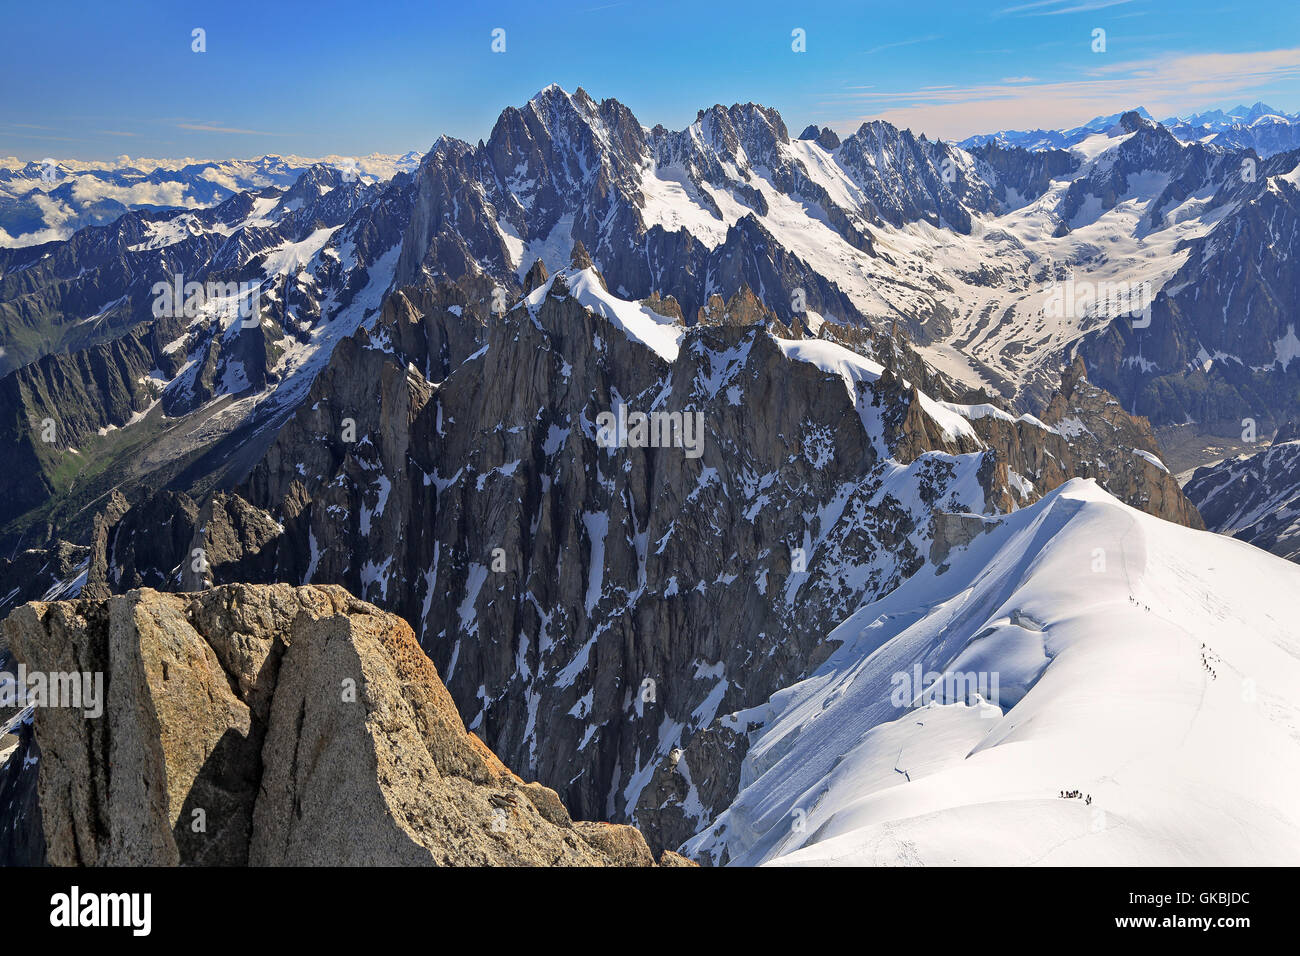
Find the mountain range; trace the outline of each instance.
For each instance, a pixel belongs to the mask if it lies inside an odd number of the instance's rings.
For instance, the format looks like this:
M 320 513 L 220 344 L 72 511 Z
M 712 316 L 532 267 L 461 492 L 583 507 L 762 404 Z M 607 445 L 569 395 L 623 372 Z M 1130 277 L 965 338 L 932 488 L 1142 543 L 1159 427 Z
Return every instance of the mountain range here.
M 417 162 L 391 157 L 379 176 L 332 164 L 249 164 L 247 187 L 162 209 L 140 203 L 63 238 L 0 249 L 0 451 L 15 465 L 0 513 L 0 610 L 29 636 L 49 614 L 110 615 L 207 594 L 260 607 L 272 588 L 331 589 L 405 623 L 469 732 L 514 771 L 563 801 L 539 839 L 572 843 L 573 819 L 636 825 L 651 862 L 676 849 L 703 863 L 980 861 L 982 833 L 1025 829 L 998 861 L 1238 862 L 1295 855 L 1300 826 L 1283 808 L 1298 778 L 1290 660 L 1299 646 L 1279 603 L 1295 584 L 1284 439 L 1266 463 L 1179 483 L 1165 463 L 1160 428 L 1218 429 L 1297 416 L 1294 248 L 1300 154 L 1190 137 L 1133 110 L 1029 148 L 1001 135 L 955 146 L 874 121 L 845 137 L 812 125 L 794 138 L 777 111 L 753 103 L 703 109 L 686 129 L 645 128 L 624 104 L 552 86 L 501 114 L 484 142 L 440 138 Z M 29 714 L 10 717 L 23 757 L 0 776 L 0 807 L 57 799 L 37 785 L 42 733 Z M 885 688 L 916 665 L 926 674 L 999 674 L 1000 691 L 891 698 Z M 1174 840 L 1159 829 L 1159 780 L 1177 782 L 1179 818 L 1194 828 L 1228 811 L 1240 842 Z M 229 854 L 262 854 L 257 800 L 231 796 L 251 822 Z M 224 626 L 182 640 L 223 657 Z M 30 859 L 44 834 L 30 828 L 9 854 Z M 1233 701 L 1243 680 L 1267 703 L 1252 711 Z M 638 440 L 636 415 L 671 440 Z M 210 165 L 167 182 L 213 182 Z M 1240 788 L 1266 771 L 1250 810 Z M 244 687 L 231 712 L 263 706 Z M 425 850 L 438 836 L 402 824 Z M 1275 598 L 1250 603 L 1259 580 Z M 387 813 L 407 798 L 385 789 Z

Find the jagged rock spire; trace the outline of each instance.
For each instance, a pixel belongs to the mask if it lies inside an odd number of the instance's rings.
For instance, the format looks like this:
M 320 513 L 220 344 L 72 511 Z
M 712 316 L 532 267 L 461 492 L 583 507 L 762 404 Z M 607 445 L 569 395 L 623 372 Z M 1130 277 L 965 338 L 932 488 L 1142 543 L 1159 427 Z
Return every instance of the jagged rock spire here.
M 762 302 L 746 283 L 742 283 L 729 300 L 725 300 L 718 294 L 711 295 L 706 304 L 697 311 L 697 324 L 717 326 L 747 326 L 766 323 L 776 318 L 775 314 Z
M 603 275 L 594 263 L 581 240 L 576 238 L 571 254 L 570 268 L 575 271 L 589 269 L 593 271 L 600 282 L 601 286 L 608 291 L 608 286 Z
M 676 298 L 670 294 L 663 298 L 657 290 L 652 292 L 649 296 L 641 300 L 640 304 L 660 315 L 676 319 L 680 323 L 684 325 L 685 321 L 681 307 Z
M 829 151 L 833 150 L 842 144 L 835 132 L 828 127 L 819 129 L 816 124 L 807 126 L 798 139 L 815 141 L 824 148 Z
M 523 284 L 525 294 L 530 293 L 545 284 L 549 277 L 549 274 L 543 261 L 539 257 L 530 268 L 525 276 Z
M 571 254 L 570 267 L 576 270 L 594 268 L 594 264 L 581 239 L 576 239 Z
M 1062 373 L 1061 392 L 1067 397 L 1072 395 L 1078 383 L 1087 379 L 1087 372 L 1085 364 L 1081 355 L 1076 355 L 1069 367 Z

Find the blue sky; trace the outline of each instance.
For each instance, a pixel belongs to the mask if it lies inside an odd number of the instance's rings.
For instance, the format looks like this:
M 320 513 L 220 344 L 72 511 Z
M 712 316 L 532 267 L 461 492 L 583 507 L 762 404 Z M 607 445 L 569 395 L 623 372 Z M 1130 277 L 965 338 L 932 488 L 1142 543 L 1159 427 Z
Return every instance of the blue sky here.
M 988 3 L 830 2 L 669 2 L 588 0 L 571 3 L 388 3 L 383 0 L 195 3 L 175 0 L 49 3 L 9 2 L 0 43 L 0 157 L 93 159 L 129 156 L 218 158 L 276 153 L 313 156 L 425 150 L 441 132 L 471 140 L 486 137 L 501 107 L 521 104 L 549 82 L 624 101 L 645 125 L 686 126 L 701 106 L 751 100 L 777 107 L 795 134 L 811 121 L 847 132 L 878 116 L 943 139 L 1003 128 L 1070 127 L 1099 114 L 1144 104 L 1156 116 L 1264 100 L 1280 110 L 1300 111 L 1300 5 L 1291 1 L 1011 0 Z M 191 51 L 193 28 L 206 30 L 206 53 Z M 491 30 L 505 29 L 506 52 L 493 54 Z M 1106 52 L 1092 52 L 1094 28 L 1106 30 Z M 805 30 L 806 53 L 793 52 L 791 33 Z

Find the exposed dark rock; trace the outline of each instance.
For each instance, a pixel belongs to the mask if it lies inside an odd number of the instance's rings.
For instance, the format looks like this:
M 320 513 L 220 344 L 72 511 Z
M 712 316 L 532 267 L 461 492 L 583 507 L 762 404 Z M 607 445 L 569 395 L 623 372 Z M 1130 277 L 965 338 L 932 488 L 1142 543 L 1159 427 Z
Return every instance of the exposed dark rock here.
M 982 534 L 986 533 L 996 527 L 997 521 L 981 515 L 961 514 L 952 514 L 937 512 L 932 519 L 932 542 L 929 556 L 931 563 L 942 569 L 953 549 L 965 546 Z
M 530 268 L 524 279 L 523 286 L 523 292 L 527 294 L 544 285 L 549 277 L 548 272 L 544 263 L 541 259 L 537 259 Z
M 88 719 L 77 709 L 38 707 L 33 725 L 41 769 L 0 777 L 0 800 L 35 781 L 45 862 L 56 865 L 656 865 L 645 842 L 631 826 L 570 821 L 552 795 L 540 798 L 465 729 L 450 697 L 404 621 L 354 599 L 340 588 L 236 585 L 183 596 L 140 590 L 106 600 L 24 605 L 3 626 L 17 659 L 33 670 L 98 670 L 106 677 L 107 699 L 103 717 Z M 3 847 L 12 860 L 30 859 L 38 843 Z M 31 815 L 12 819 L 29 831 Z
M 1112 494 L 1135 507 L 1194 528 L 1205 528 L 1204 521 L 1160 460 L 1161 452 L 1150 423 L 1146 418 L 1128 414 L 1114 396 L 1089 382 L 1083 360 L 1077 357 L 1063 375 L 1061 389 L 1053 397 L 1043 415 L 1043 420 L 1065 434 L 1089 465 L 1079 473 L 1081 477 L 1097 477 Z
M 1278 428 L 1270 446 L 1253 454 L 1239 456 L 1197 469 L 1184 488 L 1185 495 L 1198 507 L 1209 530 L 1235 537 L 1290 560 L 1300 562 L 1300 429 L 1295 422 L 1286 422 Z

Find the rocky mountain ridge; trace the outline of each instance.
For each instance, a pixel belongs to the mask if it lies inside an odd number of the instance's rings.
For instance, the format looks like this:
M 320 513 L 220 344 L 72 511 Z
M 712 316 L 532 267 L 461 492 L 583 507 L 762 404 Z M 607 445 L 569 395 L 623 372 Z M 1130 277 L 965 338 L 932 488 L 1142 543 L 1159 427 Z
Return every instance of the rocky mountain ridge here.
M 1102 383 L 1117 395 L 1129 410 L 1147 415 L 1157 425 L 1200 422 L 1236 431 L 1242 418 L 1284 419 L 1292 415 L 1300 347 L 1290 303 L 1296 301 L 1295 241 L 1300 194 L 1295 152 L 1258 160 L 1252 155 L 1227 154 L 1216 158 L 1217 172 L 1199 160 L 1183 179 L 1168 188 L 1180 190 L 1169 201 L 1186 204 L 1191 193 L 1210 196 L 1207 207 L 1223 211 L 1217 227 L 1188 241 L 1184 263 L 1153 296 L 1143 327 L 1128 319 L 1116 321 L 1083 339 L 1077 348 Z M 1185 155 L 1197 147 L 1181 147 Z
M 102 720 L 87 721 L 76 709 L 44 705 L 19 717 L 19 751 L 1 770 L 0 791 L 26 790 L 26 805 L 11 809 L 9 844 L 29 856 L 8 861 L 64 866 L 215 865 L 474 865 L 655 866 L 655 858 L 632 827 L 572 821 L 554 792 L 512 774 L 463 724 L 435 669 L 401 619 L 359 601 L 340 588 L 236 585 L 184 596 L 137 589 L 108 599 L 25 605 L 5 620 L 5 645 L 31 672 L 101 672 L 107 689 Z M 689 865 L 674 854 L 663 854 L 660 865 Z
M 85 506 L 124 482 L 142 482 L 132 454 L 166 430 L 177 470 L 146 456 L 154 485 L 189 486 L 216 468 L 205 490 L 238 481 L 320 366 L 337 340 L 372 317 L 385 293 L 402 286 L 475 277 L 502 299 L 518 296 L 535 261 L 551 271 L 564 267 L 574 241 L 581 242 L 615 294 L 625 299 L 673 298 L 689 323 L 715 294 L 726 299 L 745 286 L 787 325 L 797 316 L 905 335 L 960 391 L 985 387 L 1022 411 L 1041 412 L 1069 356 L 1083 354 L 1098 381 L 1155 422 L 1240 420 L 1242 407 L 1288 400 L 1283 264 L 1291 257 L 1283 243 L 1262 270 L 1235 270 L 1236 243 L 1286 216 L 1270 196 L 1288 191 L 1290 153 L 1261 160 L 1252 151 L 1180 142 L 1139 113 L 1124 114 L 1071 149 L 1038 152 L 990 143 L 964 150 L 875 121 L 843 139 L 820 129 L 794 140 L 777 112 L 753 103 L 711 107 L 681 132 L 642 126 L 625 106 L 551 86 L 521 107 L 504 110 L 487 142 L 476 145 L 441 137 L 413 174 L 380 184 L 345 182 L 335 167 L 310 166 L 291 187 L 240 193 L 206 210 L 133 211 L 106 227 L 81 230 L 68 241 L 0 252 L 0 332 L 7 341 L 1 367 L 25 366 L 0 407 L 0 445 L 31 465 L 0 537 L 9 550 L 71 520 L 86 520 Z M 154 280 L 248 282 L 262 300 L 264 321 L 251 329 L 213 320 L 218 302 L 198 320 L 153 317 Z M 1144 330 L 1097 304 L 1054 321 L 1045 311 L 1053 284 L 1075 278 L 1149 286 L 1160 320 Z M 1219 302 L 1244 300 L 1277 346 L 1271 363 L 1213 325 Z M 78 378 L 85 398 L 52 408 L 45 382 Z M 1186 284 L 1197 285 L 1208 269 L 1215 301 L 1170 303 Z M 67 450 L 114 460 L 101 477 Z M 77 508 L 47 507 L 50 498 L 72 498 Z M 1259 163 L 1253 182 L 1240 173 L 1245 162 Z M 52 419 L 57 442 L 39 439 Z
M 313 166 L 288 189 L 241 193 L 212 208 L 192 211 L 132 212 L 105 228 L 82 230 L 68 242 L 0 252 L 0 332 L 6 342 L 4 361 L 21 365 L 0 380 L 0 454 L 23 464 L 14 492 L 0 507 L 0 538 L 8 550 L 58 526 L 69 536 L 85 529 L 87 503 L 103 499 L 113 488 L 220 485 L 227 470 L 245 469 L 302 397 L 335 344 L 376 312 L 388 287 L 409 209 L 409 180 L 402 176 L 384 185 L 345 181 L 337 170 Z

